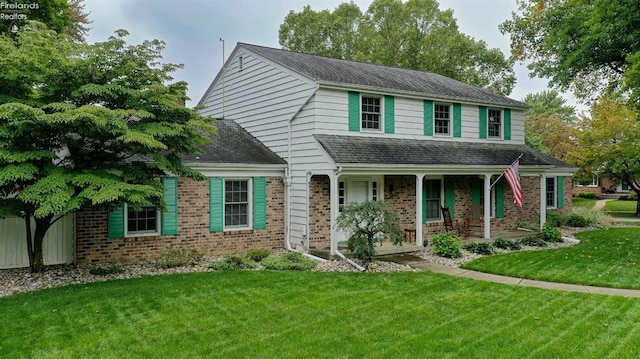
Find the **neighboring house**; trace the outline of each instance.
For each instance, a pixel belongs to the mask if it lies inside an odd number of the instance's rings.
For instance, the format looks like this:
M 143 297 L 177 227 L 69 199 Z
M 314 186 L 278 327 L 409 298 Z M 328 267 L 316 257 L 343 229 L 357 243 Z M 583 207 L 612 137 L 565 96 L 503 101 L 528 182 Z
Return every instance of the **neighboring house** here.
M 625 182 L 622 182 L 606 178 L 601 179 L 594 175 L 590 183 L 580 183 L 574 180 L 572 191 L 573 196 L 577 196 L 582 192 L 593 192 L 598 198 L 605 197 L 608 195 L 615 197 L 628 194 L 631 192 L 631 188 L 629 184 Z
M 414 244 L 422 245 L 424 239 L 443 230 L 440 206 L 449 206 L 454 218 L 465 220 L 472 204 L 484 204 L 484 225 L 480 235 L 487 238 L 501 231 L 515 229 L 519 223 L 526 222 L 543 225 L 547 211 L 566 213 L 571 211 L 572 166 L 524 146 L 524 115 L 528 107 L 524 103 L 432 73 L 409 70 L 328 58 L 239 43 L 200 101 L 202 114 L 232 119 L 286 161 L 284 208 L 285 245 L 304 251 L 327 248 L 335 254 L 339 242 L 347 238 L 334 227 L 341 205 L 366 200 L 385 200 L 396 210 L 405 229 L 416 230 Z M 491 184 L 521 153 L 520 172 L 524 197 L 522 210 L 513 204 L 511 187 L 502 179 L 492 188 Z
M 128 262 L 154 259 L 170 248 L 176 247 L 194 250 L 203 255 L 214 255 L 245 252 L 252 249 L 261 248 L 273 249 L 282 248 L 285 228 L 284 215 L 284 185 L 286 162 L 232 120 L 219 120 L 214 123 L 218 130 L 211 143 L 204 146 L 204 154 L 183 157 L 185 164 L 207 176 L 209 180 L 199 181 L 183 178 L 164 178 L 165 195 L 168 211 L 162 214 L 153 206 L 138 212 L 128 210 L 126 205 L 108 213 L 105 208 L 86 208 L 76 213 L 76 255 L 78 263 L 107 262 Z

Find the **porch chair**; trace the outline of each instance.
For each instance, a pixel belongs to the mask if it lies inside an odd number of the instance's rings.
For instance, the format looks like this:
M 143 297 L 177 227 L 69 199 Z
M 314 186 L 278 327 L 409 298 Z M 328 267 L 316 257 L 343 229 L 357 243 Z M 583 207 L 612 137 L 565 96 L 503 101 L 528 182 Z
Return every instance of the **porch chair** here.
M 468 236 L 468 227 L 466 223 L 460 223 L 456 220 L 452 220 L 450 209 L 447 207 L 441 207 L 443 218 L 445 229 L 447 231 L 454 231 L 458 235 L 466 239 Z
M 484 235 L 483 231 L 484 221 L 484 207 L 481 205 L 471 205 L 468 214 L 467 224 L 469 233 L 473 230 L 479 232 L 482 236 Z

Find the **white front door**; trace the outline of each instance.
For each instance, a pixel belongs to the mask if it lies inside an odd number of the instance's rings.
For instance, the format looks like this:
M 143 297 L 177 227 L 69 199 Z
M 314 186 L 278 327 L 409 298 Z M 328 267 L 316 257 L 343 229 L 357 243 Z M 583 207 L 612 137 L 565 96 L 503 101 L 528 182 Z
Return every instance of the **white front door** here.
M 346 183 L 346 189 L 345 204 L 360 203 L 366 201 L 370 199 L 370 193 L 369 189 L 370 181 L 367 179 L 349 179 Z M 349 233 L 342 230 L 337 231 L 338 239 L 339 244 L 345 244 L 349 237 Z

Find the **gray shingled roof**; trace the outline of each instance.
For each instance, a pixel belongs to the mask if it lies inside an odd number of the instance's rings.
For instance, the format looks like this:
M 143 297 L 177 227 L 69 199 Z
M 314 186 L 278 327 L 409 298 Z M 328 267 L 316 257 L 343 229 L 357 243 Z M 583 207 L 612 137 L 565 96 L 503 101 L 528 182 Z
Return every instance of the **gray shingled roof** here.
M 273 152 L 233 120 L 225 119 L 219 119 L 214 122 L 214 126 L 217 127 L 217 134 L 212 137 L 212 142 L 203 146 L 204 154 L 182 156 L 183 161 L 187 163 L 210 163 L 255 164 L 286 164 L 286 161 Z
M 331 135 L 315 135 L 315 137 L 326 151 L 336 163 L 343 164 L 417 165 L 446 165 L 469 166 L 473 165 L 486 166 L 509 166 L 520 154 L 524 154 L 520 161 L 520 166 L 553 166 L 557 168 L 571 169 L 573 167 L 554 158 L 536 151 L 524 145 L 487 143 L 476 143 L 444 141 L 380 138 Z
M 456 100 L 467 102 L 499 105 L 508 107 L 529 108 L 526 104 L 492 92 L 457 81 L 435 73 L 404 69 L 359 62 L 343 60 L 288 51 L 243 43 L 239 43 L 238 45 L 250 50 L 276 63 L 322 84 L 330 84 L 360 88 L 412 94 L 426 98 Z

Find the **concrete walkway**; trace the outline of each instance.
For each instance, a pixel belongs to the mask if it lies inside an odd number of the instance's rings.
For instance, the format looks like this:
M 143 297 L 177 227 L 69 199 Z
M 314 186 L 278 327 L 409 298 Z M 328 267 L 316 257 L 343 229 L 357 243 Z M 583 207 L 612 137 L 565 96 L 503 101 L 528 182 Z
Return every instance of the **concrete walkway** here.
M 531 280 L 484 273 L 440 264 L 429 262 L 421 258 L 411 255 L 402 255 L 387 256 L 376 259 L 403 264 L 421 270 L 426 270 L 437 273 L 459 277 L 504 284 L 556 290 L 597 294 L 631 297 L 640 298 L 640 290 L 620 289 L 569 284 Z

